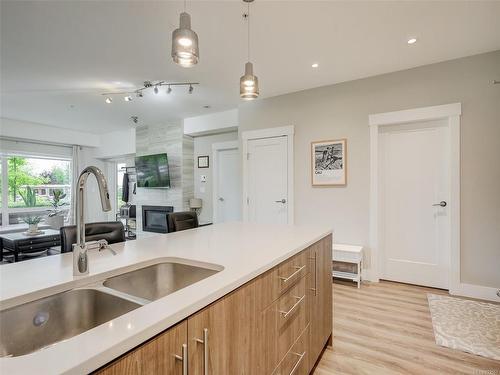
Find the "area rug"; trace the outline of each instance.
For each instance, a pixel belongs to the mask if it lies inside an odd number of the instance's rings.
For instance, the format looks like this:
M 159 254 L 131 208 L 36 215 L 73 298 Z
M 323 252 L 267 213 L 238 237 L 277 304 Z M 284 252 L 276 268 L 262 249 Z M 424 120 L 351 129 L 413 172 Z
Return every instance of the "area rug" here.
M 427 294 L 428 299 L 436 343 L 438 345 L 474 354 L 493 359 L 500 360 L 500 305 L 491 303 L 480 302 L 441 295 Z

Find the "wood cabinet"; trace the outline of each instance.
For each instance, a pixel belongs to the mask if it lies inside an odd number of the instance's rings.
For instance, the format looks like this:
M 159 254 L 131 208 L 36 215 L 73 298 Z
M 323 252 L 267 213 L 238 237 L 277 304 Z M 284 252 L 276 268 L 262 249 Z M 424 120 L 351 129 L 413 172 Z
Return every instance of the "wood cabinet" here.
M 257 321 L 258 317 L 255 313 L 256 298 L 255 283 L 250 283 L 188 318 L 189 375 L 224 374 L 258 374 L 256 365 L 259 349 L 255 344 Z
M 331 236 L 328 236 L 267 272 L 247 283 L 154 338 L 116 360 L 97 372 L 106 375 L 130 374 L 215 375 L 271 375 L 284 374 L 305 375 L 310 372 L 332 333 L 332 319 Z
M 311 317 L 309 336 L 309 369 L 312 369 L 327 342 L 332 335 L 333 325 L 332 282 L 332 237 L 330 236 L 316 243 L 308 249 L 310 265 L 310 272 L 308 276 L 308 292 L 309 300 L 308 306 L 310 310 Z
M 183 366 L 188 365 L 185 356 L 187 349 L 186 341 L 187 335 L 187 322 L 183 321 L 133 350 L 99 371 L 100 375 L 121 375 L 126 374 L 147 375 L 156 374 L 158 375 L 183 374 Z

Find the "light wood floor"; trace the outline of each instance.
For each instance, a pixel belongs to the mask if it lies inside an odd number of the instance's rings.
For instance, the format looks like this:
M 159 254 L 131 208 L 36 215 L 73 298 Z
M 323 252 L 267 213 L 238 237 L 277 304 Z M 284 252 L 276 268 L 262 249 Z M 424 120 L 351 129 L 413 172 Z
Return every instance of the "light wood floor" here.
M 334 282 L 334 330 L 333 349 L 326 349 L 313 375 L 341 374 L 368 375 L 416 374 L 414 375 L 446 374 L 500 375 L 500 362 L 474 355 L 438 346 L 435 343 L 430 314 L 426 294 L 430 292 L 436 294 L 448 294 L 444 291 L 435 289 L 390 282 L 371 283 L 363 284 L 359 290 L 348 282 Z

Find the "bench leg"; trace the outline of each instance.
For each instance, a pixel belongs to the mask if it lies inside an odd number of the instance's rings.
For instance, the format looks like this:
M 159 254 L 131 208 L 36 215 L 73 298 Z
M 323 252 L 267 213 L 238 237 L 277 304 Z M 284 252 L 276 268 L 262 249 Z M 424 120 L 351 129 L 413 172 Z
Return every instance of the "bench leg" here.
M 358 262 L 357 264 L 357 268 L 358 276 L 357 285 L 358 289 L 360 288 L 361 274 L 361 262 Z

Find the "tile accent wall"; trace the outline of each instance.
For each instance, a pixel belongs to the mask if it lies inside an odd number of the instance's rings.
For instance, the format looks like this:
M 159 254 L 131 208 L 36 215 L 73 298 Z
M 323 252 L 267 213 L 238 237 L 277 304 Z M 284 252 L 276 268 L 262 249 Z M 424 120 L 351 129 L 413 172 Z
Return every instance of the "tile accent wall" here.
M 194 197 L 194 138 L 189 136 L 183 135 L 182 162 L 182 178 L 183 200 L 185 210 L 189 210 L 189 199 Z
M 139 235 L 142 230 L 142 205 L 154 205 L 173 206 L 175 211 L 189 210 L 189 200 L 193 195 L 194 188 L 193 169 L 193 159 L 194 145 L 193 138 L 183 134 L 183 127 L 182 122 L 165 125 L 151 125 L 141 126 L 136 129 L 136 154 L 139 156 L 162 153 L 167 153 L 168 157 L 171 187 L 170 189 L 159 189 L 137 188 L 135 200 L 137 208 L 137 226 Z

